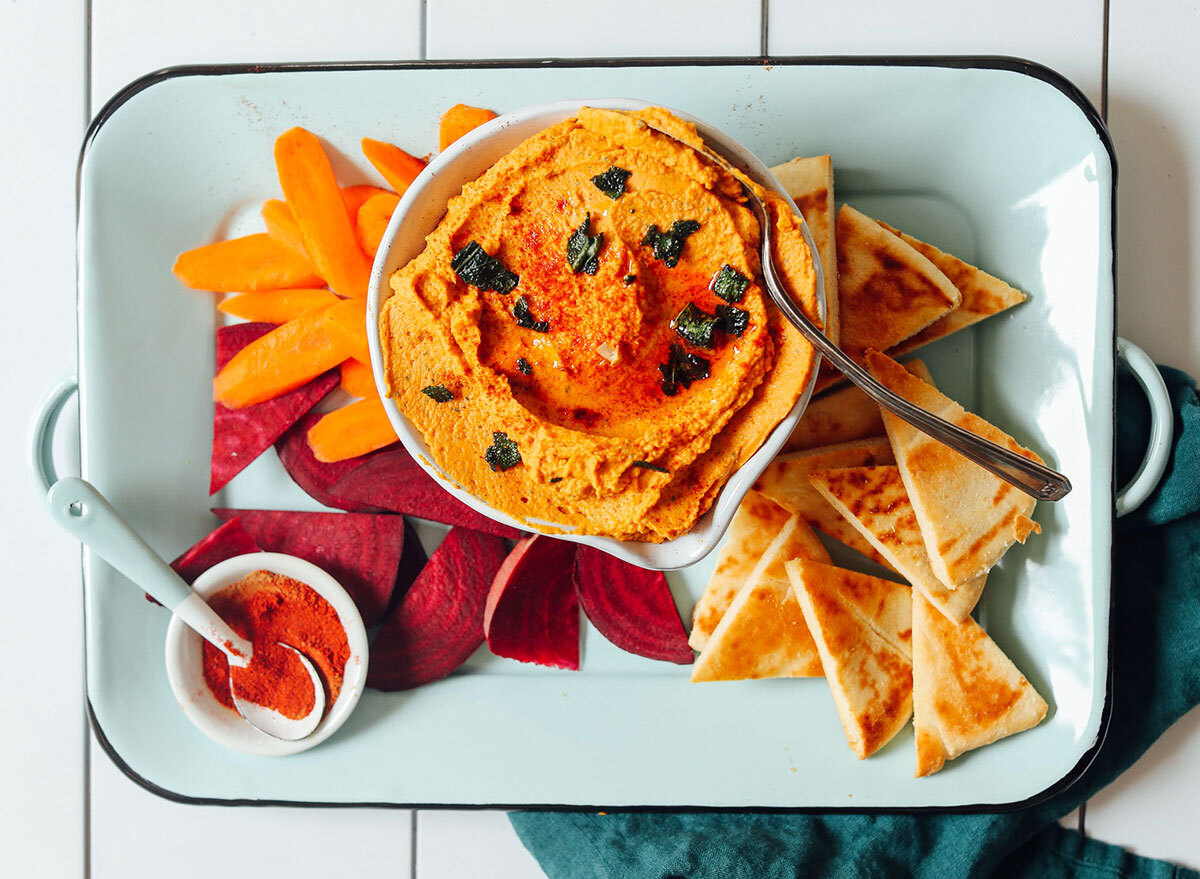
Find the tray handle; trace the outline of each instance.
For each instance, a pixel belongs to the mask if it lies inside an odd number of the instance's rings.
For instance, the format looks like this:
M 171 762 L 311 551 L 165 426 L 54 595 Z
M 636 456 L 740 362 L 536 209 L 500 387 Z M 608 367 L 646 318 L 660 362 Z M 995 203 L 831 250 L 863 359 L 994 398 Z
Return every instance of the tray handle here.
M 53 461 L 53 437 L 58 420 L 67 402 L 78 391 L 78 378 L 73 374 L 62 379 L 50 390 L 37 407 L 30 436 L 30 469 L 41 495 L 45 496 L 52 486 L 59 478 Z
M 1131 480 L 1116 492 L 1115 505 L 1117 518 L 1123 516 L 1139 507 L 1157 487 L 1167 467 L 1173 436 L 1173 411 L 1166 385 L 1153 360 L 1141 348 L 1125 339 L 1117 337 L 1117 355 L 1128 367 L 1147 398 L 1150 406 L 1150 436 L 1145 456 Z

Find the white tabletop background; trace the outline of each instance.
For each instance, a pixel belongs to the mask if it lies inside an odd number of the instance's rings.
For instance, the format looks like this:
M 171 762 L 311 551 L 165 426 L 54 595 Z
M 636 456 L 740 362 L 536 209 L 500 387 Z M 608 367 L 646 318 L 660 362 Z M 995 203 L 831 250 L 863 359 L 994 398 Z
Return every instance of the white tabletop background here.
M 514 836 L 503 813 L 343 809 L 222 808 L 180 805 L 155 797 L 126 778 L 91 739 L 84 717 L 80 548 L 41 512 L 25 466 L 28 419 L 43 390 L 75 367 L 73 231 L 76 157 L 87 122 L 121 86 L 145 72 L 181 63 L 631 55 L 1003 54 L 1031 58 L 1066 74 L 1106 113 L 1119 157 L 1119 331 L 1162 361 L 1200 374 L 1200 109 L 1195 95 L 1200 84 L 1200 4 L 1193 0 L 1022 0 L 974 4 L 951 0 L 839 0 L 594 0 L 587 2 L 512 0 L 373 0 L 335 3 L 307 0 L 2 0 L 0 10 L 0 268 L 5 309 L 0 325 L 0 400 L 7 400 L 0 440 L 0 548 L 3 552 L 0 626 L 0 875 L 129 879 L 246 874 L 266 879 L 367 873 L 418 879 L 527 879 L 544 875 Z M 1130 772 L 1088 803 L 1082 822 L 1090 836 L 1131 847 L 1137 853 L 1200 868 L 1200 712 L 1193 711 L 1166 734 Z M 60 449 L 63 463 L 78 459 L 69 438 Z M 65 435 L 78 423 L 68 413 Z M 1080 826 L 1078 812 L 1063 823 Z

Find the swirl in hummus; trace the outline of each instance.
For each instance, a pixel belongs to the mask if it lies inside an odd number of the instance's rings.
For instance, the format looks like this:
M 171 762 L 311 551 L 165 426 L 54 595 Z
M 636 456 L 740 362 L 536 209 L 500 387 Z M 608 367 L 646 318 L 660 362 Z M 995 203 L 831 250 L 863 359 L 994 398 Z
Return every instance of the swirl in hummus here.
M 811 374 L 815 352 L 775 309 L 760 285 L 757 225 L 736 181 L 660 131 L 701 147 L 694 127 L 654 107 L 630 114 L 581 107 L 578 114 L 527 139 L 456 196 L 420 255 L 393 274 L 379 323 L 388 393 L 425 439 L 434 462 L 458 484 L 493 507 L 539 528 L 657 542 L 683 535 L 705 513 L 731 473 L 751 456 L 798 399 Z M 815 321 L 818 314 L 813 264 L 796 218 L 783 198 L 758 188 L 777 231 L 776 260 L 791 292 Z

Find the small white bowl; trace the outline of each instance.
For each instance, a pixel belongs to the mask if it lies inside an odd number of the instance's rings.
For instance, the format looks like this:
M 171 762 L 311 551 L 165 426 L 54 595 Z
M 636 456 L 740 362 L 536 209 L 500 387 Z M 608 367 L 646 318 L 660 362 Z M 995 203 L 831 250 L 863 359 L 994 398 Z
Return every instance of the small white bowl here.
M 167 674 L 174 695 L 188 719 L 212 740 L 226 747 L 256 756 L 281 756 L 302 752 L 324 741 L 344 723 L 358 702 L 366 683 L 368 652 L 366 631 L 359 613 L 350 596 L 336 580 L 314 564 L 287 554 L 258 552 L 233 557 L 217 564 L 198 577 L 192 588 L 205 598 L 258 570 L 266 570 L 289 577 L 308 585 L 333 606 L 345 630 L 350 651 L 339 695 L 312 734 L 298 741 L 285 741 L 273 738 L 253 728 L 235 712 L 218 702 L 204 680 L 202 657 L 203 638 L 173 615 L 168 625 L 165 648 Z
M 469 493 L 437 468 L 421 435 L 385 393 L 378 321 L 382 304 L 391 293 L 388 278 L 424 250 L 426 236 L 432 232 L 444 214 L 449 200 L 528 137 L 578 112 L 584 106 L 625 111 L 641 109 L 652 105 L 639 99 L 593 98 L 538 104 L 503 115 L 470 132 L 437 156 L 412 184 L 399 203 L 381 241 L 371 274 L 367 308 L 367 331 L 372 370 L 390 420 L 404 446 L 430 475 L 455 497 L 489 518 L 523 530 L 537 530 L 493 508 Z M 803 413 L 812 392 L 818 359 L 807 387 L 789 414 L 775 428 L 757 452 L 727 480 L 709 511 L 686 534 L 658 544 L 579 534 L 555 534 L 563 539 L 588 544 L 641 567 L 663 570 L 679 569 L 699 561 L 717 545 L 746 492 L 783 445 Z M 821 315 L 825 313 L 823 272 L 808 229 L 784 188 L 761 161 L 730 137 L 686 113 L 671 109 L 675 115 L 696 125 L 702 137 L 756 181 L 784 197 L 801 220 L 803 232 L 812 253 Z

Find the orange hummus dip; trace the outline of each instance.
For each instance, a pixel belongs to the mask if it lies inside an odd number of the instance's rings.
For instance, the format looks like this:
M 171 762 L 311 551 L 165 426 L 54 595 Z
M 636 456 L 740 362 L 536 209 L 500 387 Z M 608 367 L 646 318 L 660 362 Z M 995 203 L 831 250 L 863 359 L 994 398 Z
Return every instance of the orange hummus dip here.
M 578 114 L 527 139 L 456 196 L 420 255 L 392 275 L 379 326 L 389 396 L 424 437 L 436 466 L 485 503 L 543 531 L 568 531 L 656 543 L 683 534 L 705 513 L 729 476 L 752 455 L 795 403 L 810 378 L 815 352 L 772 306 L 760 283 L 757 225 L 735 180 L 655 128 L 700 147 L 695 128 L 657 107 L 631 114 L 582 107 Z M 817 312 L 814 268 L 796 218 L 784 199 L 757 188 L 777 228 L 777 261 L 793 295 L 815 321 Z

